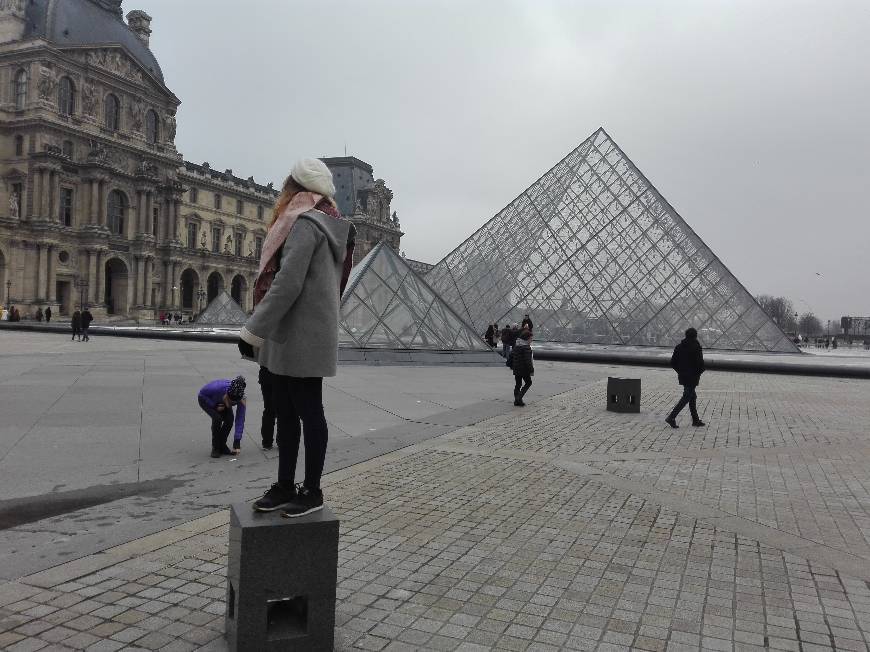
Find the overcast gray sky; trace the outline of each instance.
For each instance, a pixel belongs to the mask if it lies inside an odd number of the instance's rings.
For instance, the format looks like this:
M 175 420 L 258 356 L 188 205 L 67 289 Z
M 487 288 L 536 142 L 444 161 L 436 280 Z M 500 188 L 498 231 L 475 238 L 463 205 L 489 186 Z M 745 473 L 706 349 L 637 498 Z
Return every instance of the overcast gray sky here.
M 866 198 L 870 180 L 870 1 L 555 1 L 547 0 L 471 2 L 284 0 L 124 0 L 124 10 L 143 8 L 154 18 L 151 44 L 171 89 L 182 99 L 177 142 L 186 159 L 278 184 L 298 157 L 351 154 L 371 163 L 392 190 L 405 234 L 401 245 L 409 257 L 435 263 L 600 126 L 604 126 L 650 180 L 751 292 L 791 296 L 800 312 L 810 308 L 822 319 L 870 312 L 870 213 Z

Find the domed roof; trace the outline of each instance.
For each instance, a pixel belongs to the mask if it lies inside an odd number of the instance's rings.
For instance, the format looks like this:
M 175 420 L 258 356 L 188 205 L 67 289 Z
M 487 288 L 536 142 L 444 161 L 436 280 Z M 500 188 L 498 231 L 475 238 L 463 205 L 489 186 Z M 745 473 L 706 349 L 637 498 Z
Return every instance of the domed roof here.
M 60 46 L 77 46 L 119 44 L 125 47 L 134 58 L 161 83 L 165 85 L 161 68 L 151 51 L 127 25 L 123 20 L 121 5 L 122 0 L 30 0 L 27 6 L 25 38 L 43 38 Z

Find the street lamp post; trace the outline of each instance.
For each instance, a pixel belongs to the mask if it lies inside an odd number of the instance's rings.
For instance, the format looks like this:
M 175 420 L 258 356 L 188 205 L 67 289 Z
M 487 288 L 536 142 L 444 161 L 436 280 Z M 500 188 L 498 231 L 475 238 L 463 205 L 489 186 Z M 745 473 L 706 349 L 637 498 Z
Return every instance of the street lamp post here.
M 12 283 L 11 279 L 6 281 L 6 306 L 7 310 L 9 310 L 11 306 L 10 295 Z
M 197 316 L 202 312 L 202 302 L 206 296 L 206 292 L 201 288 L 197 292 L 198 303 L 198 307 Z
M 79 289 L 80 295 L 80 311 L 84 311 L 85 308 L 84 303 L 84 299 L 86 291 L 89 285 L 88 281 L 80 277 L 75 283 L 76 287 Z

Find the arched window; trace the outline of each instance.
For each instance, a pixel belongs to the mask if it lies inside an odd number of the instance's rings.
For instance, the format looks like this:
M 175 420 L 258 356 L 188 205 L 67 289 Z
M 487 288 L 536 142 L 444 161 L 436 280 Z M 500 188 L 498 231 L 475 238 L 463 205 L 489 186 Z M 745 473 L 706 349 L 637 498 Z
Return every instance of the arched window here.
M 146 114 L 146 139 L 148 143 L 155 144 L 159 142 L 159 120 L 157 114 L 154 110 L 149 110 Z
M 58 89 L 58 108 L 60 115 L 69 116 L 73 115 L 74 109 L 74 87 L 70 77 L 61 77 Z
M 120 103 L 117 97 L 113 94 L 108 94 L 105 99 L 104 104 L 104 122 L 105 126 L 108 130 L 115 131 L 119 130 L 120 112 Z
M 15 152 L 16 156 L 23 156 L 24 152 L 24 137 L 21 135 L 15 135 Z
M 20 110 L 25 108 L 25 104 L 27 99 L 28 77 L 27 71 L 23 69 L 19 69 L 15 75 L 13 83 L 13 92 L 16 109 Z
M 124 215 L 126 207 L 126 198 L 124 194 L 118 190 L 114 190 L 109 194 L 108 201 L 108 226 L 111 233 L 117 235 L 123 235 L 124 231 Z

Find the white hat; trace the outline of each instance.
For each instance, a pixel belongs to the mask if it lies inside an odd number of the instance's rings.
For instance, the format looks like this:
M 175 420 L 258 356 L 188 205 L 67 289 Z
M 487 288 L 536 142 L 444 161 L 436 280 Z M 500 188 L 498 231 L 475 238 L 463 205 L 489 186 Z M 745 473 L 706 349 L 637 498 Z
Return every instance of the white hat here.
M 305 158 L 296 162 L 291 171 L 291 177 L 300 185 L 305 189 L 332 199 L 335 194 L 335 188 L 331 171 L 321 160 L 314 158 Z

